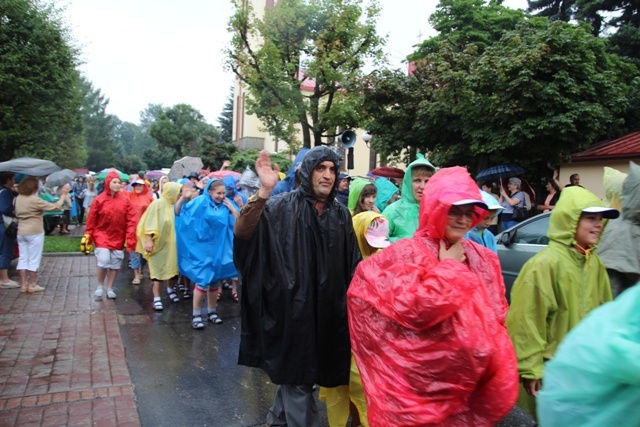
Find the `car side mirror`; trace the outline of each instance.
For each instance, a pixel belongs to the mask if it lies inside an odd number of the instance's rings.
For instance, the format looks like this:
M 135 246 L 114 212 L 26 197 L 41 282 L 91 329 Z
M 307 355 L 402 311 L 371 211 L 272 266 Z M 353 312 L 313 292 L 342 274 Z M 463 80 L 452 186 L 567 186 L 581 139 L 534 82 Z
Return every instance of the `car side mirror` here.
M 500 236 L 500 243 L 507 247 L 512 243 L 512 236 L 510 233 L 506 232 Z

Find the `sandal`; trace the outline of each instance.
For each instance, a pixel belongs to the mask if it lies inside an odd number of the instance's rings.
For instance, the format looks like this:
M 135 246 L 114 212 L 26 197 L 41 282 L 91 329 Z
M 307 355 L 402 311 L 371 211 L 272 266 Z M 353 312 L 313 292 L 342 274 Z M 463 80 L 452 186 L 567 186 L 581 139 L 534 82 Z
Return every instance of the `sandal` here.
M 33 293 L 45 291 L 45 288 L 38 285 L 34 285 L 30 287 L 27 290 L 28 293 Z
M 132 284 L 135 285 L 139 285 L 141 283 L 141 279 L 139 277 L 135 277 L 132 281 Z
M 185 299 L 186 300 L 191 298 L 191 293 L 190 289 L 186 288 L 185 289 L 183 293 L 183 299 Z
M 197 315 L 192 317 L 192 327 L 195 329 L 201 329 L 205 326 L 201 315 Z
M 237 292 L 233 292 L 232 295 L 233 300 L 236 302 L 240 301 L 239 300 L 238 294 Z
M 163 305 L 161 301 L 159 300 L 153 302 L 153 306 L 154 310 L 158 311 L 162 311 L 163 309 Z
M 217 301 L 220 301 L 222 298 L 222 290 L 219 290 L 216 299 L 217 297 Z
M 215 312 L 210 312 L 208 315 L 208 321 L 214 323 L 214 324 L 218 324 L 222 323 L 222 319 L 218 316 L 217 312 L 213 311 Z
M 168 295 L 172 302 L 176 303 L 180 301 L 180 299 L 174 289 L 167 289 L 167 291 Z

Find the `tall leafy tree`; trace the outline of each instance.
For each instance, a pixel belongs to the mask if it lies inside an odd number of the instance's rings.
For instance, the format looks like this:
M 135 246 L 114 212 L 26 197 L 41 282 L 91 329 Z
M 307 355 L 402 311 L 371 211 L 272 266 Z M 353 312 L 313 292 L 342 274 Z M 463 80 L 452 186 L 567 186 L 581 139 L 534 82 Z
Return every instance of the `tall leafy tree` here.
M 114 137 L 117 121 L 116 117 L 107 113 L 106 110 L 109 100 L 100 90 L 93 87 L 92 83 L 83 78 L 82 86 L 84 94 L 84 99 L 81 111 L 84 125 L 84 136 L 86 143 L 88 153 L 87 166 L 90 170 L 98 171 L 105 168 L 114 166 L 116 157 L 118 153 L 119 148 Z
M 186 155 L 198 155 L 202 148 L 203 144 L 209 144 L 213 141 L 217 141 L 218 133 L 215 127 L 207 123 L 203 116 L 198 110 L 187 104 L 178 104 L 172 107 L 165 108 L 158 114 L 156 120 L 149 126 L 149 133 L 153 138 L 157 140 L 160 146 L 172 149 L 177 153 L 178 157 L 182 157 Z
M 222 111 L 217 119 L 220 126 L 221 133 L 220 138 L 221 142 L 225 142 L 228 143 L 232 142 L 233 124 L 234 102 L 234 91 L 233 87 L 231 87 L 225 104 Z
M 65 165 L 75 162 L 82 162 L 85 156 L 82 140 L 79 136 L 82 130 L 80 117 L 78 113 L 82 99 L 77 90 L 79 76 L 77 69 L 79 54 L 61 17 L 60 10 L 52 3 L 27 0 L 3 0 L 0 5 L 0 161 L 17 156 L 26 155 L 51 159 Z
M 576 5 L 576 0 L 528 0 L 529 11 L 534 12 L 538 12 L 537 15 L 548 17 L 551 21 L 558 20 L 568 22 L 573 18 L 576 10 L 575 3 Z
M 382 58 L 381 47 L 384 41 L 376 32 L 375 26 L 380 6 L 373 0 L 363 10 L 361 0 L 283 0 L 265 11 L 263 19 L 259 19 L 252 9 L 243 1 L 235 0 L 236 11 L 228 25 L 233 35 L 231 48 L 227 52 L 228 58 L 227 65 L 241 80 L 250 94 L 246 101 L 249 112 L 255 114 L 273 136 L 294 146 L 298 143 L 298 127 L 302 130 L 303 146 L 309 147 L 323 143 L 323 138 L 335 136 L 337 128 L 354 127 L 361 123 L 359 113 L 362 108 L 362 97 L 352 86 L 363 76 L 362 67 L 365 61 L 376 63 Z

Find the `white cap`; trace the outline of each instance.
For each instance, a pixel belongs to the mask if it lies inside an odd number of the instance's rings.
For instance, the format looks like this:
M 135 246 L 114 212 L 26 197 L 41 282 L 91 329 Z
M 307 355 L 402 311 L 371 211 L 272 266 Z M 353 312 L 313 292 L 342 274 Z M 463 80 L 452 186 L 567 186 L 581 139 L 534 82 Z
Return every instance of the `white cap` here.
M 587 213 L 602 213 L 603 218 L 610 219 L 614 219 L 618 218 L 620 214 L 619 211 L 613 208 L 597 206 L 592 206 L 594 207 L 589 207 L 582 210 L 582 212 Z
M 145 181 L 139 178 L 138 179 L 131 183 L 131 185 L 140 184 L 140 185 L 144 185 L 145 183 Z
M 463 199 L 456 202 L 452 203 L 453 206 L 459 206 L 472 204 L 480 207 L 483 209 L 488 210 L 487 206 L 483 201 L 475 199 Z

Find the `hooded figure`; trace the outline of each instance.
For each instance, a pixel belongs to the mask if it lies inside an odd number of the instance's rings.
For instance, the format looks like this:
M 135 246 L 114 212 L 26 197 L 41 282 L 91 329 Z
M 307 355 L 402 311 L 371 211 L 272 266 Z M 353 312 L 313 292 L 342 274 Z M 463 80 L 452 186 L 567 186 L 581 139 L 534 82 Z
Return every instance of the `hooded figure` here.
M 275 187 L 271 193 L 271 196 L 291 191 L 295 189 L 296 173 L 304 158 L 309 150 L 308 148 L 304 148 L 299 151 L 294 160 L 291 166 L 286 173 L 286 177 L 277 183 Z
M 621 205 L 622 217 L 609 223 L 603 235 L 597 251 L 608 272 L 614 296 L 634 285 L 640 280 L 640 166 L 630 161 L 629 173 L 622 185 L 622 200 Z
M 244 283 L 241 300 L 242 324 L 239 364 L 263 368 L 275 384 L 316 384 L 327 387 L 349 384 L 350 350 L 346 305 L 346 294 L 354 269 L 361 258 L 347 207 L 335 200 L 338 182 L 336 173 L 333 186 L 321 212 L 316 209 L 316 199 L 311 178 L 315 168 L 323 162 L 331 161 L 337 171 L 339 163 L 338 154 L 326 147 L 315 147 L 308 152 L 300 166 L 301 185 L 297 189 L 265 200 L 261 198 L 249 202 L 241 214 L 239 221 L 254 204 L 265 203 L 258 221 L 251 235 L 245 236 L 236 231 L 234 255 Z
M 388 218 L 390 223 L 389 238 L 393 242 L 405 237 L 412 237 L 418 227 L 418 222 L 420 207 L 420 202 L 416 199 L 413 189 L 413 176 L 414 168 L 420 166 L 425 167 L 433 173 L 436 169 L 422 154 L 418 154 L 416 160 L 408 165 L 407 169 L 404 175 L 401 194 L 401 199 L 393 203 L 385 208 L 382 214 Z
M 237 206 L 242 207 L 242 205 L 246 204 L 248 200 L 247 196 L 240 191 L 237 186 L 238 178 L 231 175 L 224 177 L 223 179 L 226 189 L 226 197 L 233 201 L 235 201 Z M 236 196 L 239 196 L 241 200 L 241 203 L 237 203 L 235 199 Z
M 504 325 L 507 308 L 504 285 L 497 256 L 486 248 L 463 238 L 464 232 L 477 224 L 486 211 L 476 184 L 463 167 L 440 169 L 428 182 L 420 207 L 419 225 L 414 237 L 401 240 L 359 264 L 348 292 L 349 324 L 354 355 L 361 374 L 367 402 L 369 426 L 493 426 L 511 410 L 517 397 L 517 377 L 515 353 Z M 457 230 L 457 240 L 453 241 L 449 237 L 451 221 L 466 221 L 463 230 Z M 442 252 L 454 247 L 463 249 L 463 257 L 456 259 L 444 257 Z M 468 209 L 463 220 L 453 215 L 455 209 Z
M 576 239 L 579 222 L 585 209 L 600 210 L 607 218 L 617 217 L 617 211 L 605 207 L 603 202 L 591 192 L 579 186 L 571 186 L 562 190 L 561 196 L 550 216 L 548 233 L 549 244 L 523 266 L 513 286 L 511 293 L 511 304 L 506 323 L 517 353 L 519 375 L 523 381 L 518 404 L 535 417 L 535 398 L 525 390 L 529 382 L 540 382 L 543 377 L 543 364 L 552 358 L 559 344 L 567 333 L 581 321 L 591 310 L 612 299 L 608 276 L 601 259 L 593 252 L 595 245 L 581 247 Z M 592 234 L 602 229 L 606 223 L 605 219 L 599 230 L 592 230 Z
M 212 198 L 209 189 L 214 182 L 219 180 L 214 178 L 209 181 L 202 194 L 182 206 L 180 212 L 176 217 L 176 230 L 178 246 L 178 262 L 181 274 L 187 277 L 195 283 L 205 286 L 222 279 L 233 278 L 238 276 L 233 260 L 233 229 L 236 221 L 231 212 L 222 202 L 218 203 Z M 231 200 L 235 208 L 240 211 L 236 204 Z
M 176 238 L 173 207 L 178 198 L 181 187 L 178 183 L 167 182 L 164 186 L 160 199 L 153 201 L 148 207 L 139 221 L 137 229 L 137 243 L 136 252 L 141 253 L 149 262 L 150 278 L 161 280 L 168 280 L 178 275 Z M 153 235 L 153 252 L 147 254 L 144 247 L 146 235 Z
M 377 177 L 374 182 L 374 184 L 378 190 L 375 204 L 381 213 L 384 211 L 388 204 L 393 203 L 396 199 L 399 192 L 399 188 L 388 179 L 384 177 Z
M 126 242 L 127 248 L 135 248 L 137 243 L 136 234 L 136 212 L 128 197 L 121 191 L 112 192 L 110 188 L 112 179 L 121 179 L 116 171 L 110 171 L 105 180 L 105 190 L 92 202 L 84 234 L 90 235 L 90 240 L 96 248 L 103 248 L 111 250 L 123 250 Z

